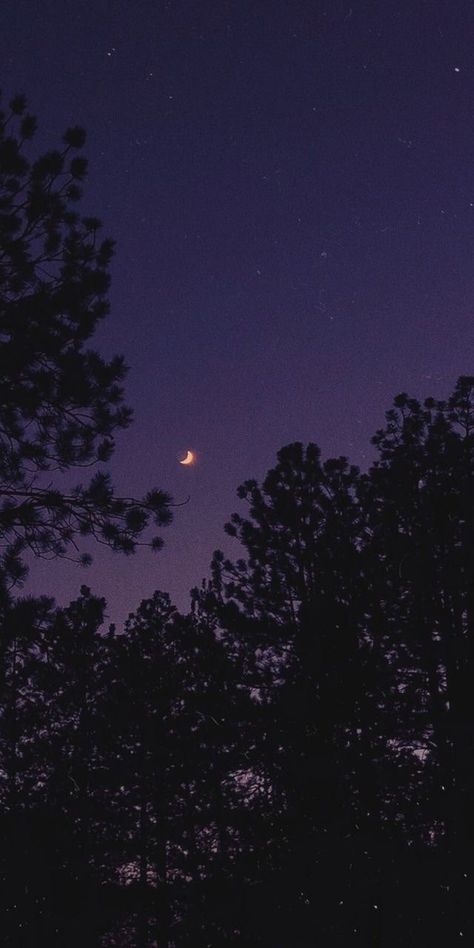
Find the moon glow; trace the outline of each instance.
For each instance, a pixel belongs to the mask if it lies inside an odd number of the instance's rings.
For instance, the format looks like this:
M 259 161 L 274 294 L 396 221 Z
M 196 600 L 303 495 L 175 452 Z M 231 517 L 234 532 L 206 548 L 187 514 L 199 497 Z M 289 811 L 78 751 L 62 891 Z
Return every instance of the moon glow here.
M 178 462 L 182 465 L 188 466 L 193 464 L 195 460 L 195 455 L 193 451 L 188 450 L 185 457 L 181 460 Z

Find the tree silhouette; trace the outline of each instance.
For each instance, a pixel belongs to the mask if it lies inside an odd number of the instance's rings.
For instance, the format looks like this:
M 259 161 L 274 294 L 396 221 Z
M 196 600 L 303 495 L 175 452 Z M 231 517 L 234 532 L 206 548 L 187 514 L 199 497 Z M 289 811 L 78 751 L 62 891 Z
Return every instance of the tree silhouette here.
M 372 542 L 377 549 L 379 564 L 384 560 L 381 579 L 399 630 L 397 665 L 401 676 L 408 674 L 417 687 L 409 692 L 412 705 L 418 706 L 418 743 L 436 776 L 432 789 L 436 826 L 457 861 L 466 859 L 473 836 L 472 807 L 474 800 L 474 708 L 471 685 L 473 669 L 473 628 L 472 619 L 474 571 L 472 553 L 474 534 L 472 495 L 474 481 L 474 378 L 461 376 L 449 401 L 426 400 L 424 406 L 402 394 L 387 415 L 387 427 L 374 437 L 381 456 L 374 466 L 366 485 L 373 535 Z
M 136 944 L 146 946 L 153 935 L 160 948 L 166 948 L 178 938 L 183 945 L 205 938 L 201 892 L 203 877 L 209 884 L 225 872 L 231 843 L 228 786 L 231 761 L 235 764 L 234 738 L 228 716 L 235 699 L 223 649 L 205 615 L 180 616 L 166 595 L 157 591 L 151 599 L 143 601 L 126 623 L 124 635 L 117 640 L 116 682 L 110 694 L 112 716 L 116 725 L 118 745 L 116 755 L 122 788 L 118 817 L 129 841 L 127 870 L 136 889 Z M 187 904 L 186 919 L 182 918 L 182 904 Z
M 1 570 L 6 583 L 19 582 L 25 575 L 24 553 L 45 557 L 66 556 L 80 558 L 78 538 L 90 536 L 116 550 L 132 554 L 150 520 L 160 527 L 171 521 L 170 498 L 163 490 L 150 490 L 143 499 L 116 496 L 108 474 L 100 470 L 87 485 L 80 484 L 68 490 L 55 485 L 54 474 L 109 461 L 113 450 L 115 432 L 128 426 L 132 416 L 122 397 L 126 369 L 121 356 L 108 361 L 86 345 L 108 311 L 109 265 L 113 251 L 113 241 L 99 238 L 100 222 L 95 218 L 80 216 L 75 208 L 87 170 L 87 160 L 79 153 L 86 139 L 82 128 L 71 128 L 65 133 L 61 147 L 31 160 L 27 154 L 36 129 L 36 119 L 27 113 L 24 96 L 17 96 L 0 116 L 0 506 Z M 149 542 L 157 550 L 162 543 L 158 537 Z M 88 554 L 81 555 L 85 564 L 90 558 Z
M 97 634 L 103 620 L 104 601 L 92 596 L 85 586 L 79 599 L 64 610 L 55 610 L 51 600 L 21 600 L 14 603 L 5 623 L 9 643 L 6 653 L 0 736 L 2 767 L 4 778 L 2 800 L 4 843 L 2 850 L 2 874 L 6 893 L 11 895 L 3 928 L 5 944 L 15 944 L 15 932 L 21 929 L 25 944 L 37 937 L 50 944 L 93 942 L 98 917 L 98 888 L 104 856 L 110 849 L 105 806 L 103 777 L 108 745 L 103 741 L 102 687 L 110 646 L 108 638 Z
M 244 557 L 235 563 L 216 553 L 210 579 L 193 592 L 191 614 L 181 616 L 162 591 L 143 601 L 121 630 L 103 628 L 104 602 L 83 586 L 79 599 L 59 610 L 50 599 L 1 600 L 3 689 L 0 704 L 0 873 L 3 895 L 2 942 L 8 948 L 21 945 L 187 948 L 211 945 L 306 948 L 320 942 L 332 948 L 351 943 L 399 948 L 403 945 L 452 944 L 470 935 L 474 709 L 472 693 L 474 378 L 461 378 L 449 400 L 420 402 L 398 395 L 374 441 L 378 456 L 365 475 L 341 458 L 323 462 L 315 445 L 291 444 L 282 449 L 262 484 L 248 480 L 238 491 L 250 509 L 232 517 L 228 532 L 242 543 Z
M 246 482 L 237 493 L 249 503 L 250 517 L 234 514 L 226 532 L 239 538 L 249 557 L 234 564 L 218 553 L 214 559 L 214 585 L 224 626 L 252 644 L 254 668 L 256 650 L 266 654 L 267 665 L 274 667 L 270 675 L 271 714 L 265 744 L 274 756 L 267 764 L 276 797 L 285 802 L 278 818 L 285 847 L 284 859 L 290 888 L 311 899 L 320 882 L 320 870 L 328 874 L 333 866 L 354 862 L 354 851 L 370 848 L 372 829 L 379 821 L 379 803 L 373 771 L 384 738 L 377 730 L 379 714 L 374 690 L 375 664 L 365 635 L 363 565 L 364 515 L 358 500 L 358 471 L 343 458 L 321 462 L 318 447 L 296 443 L 280 450 L 276 467 L 268 473 L 261 488 L 253 481 Z M 229 598 L 234 608 L 224 605 Z

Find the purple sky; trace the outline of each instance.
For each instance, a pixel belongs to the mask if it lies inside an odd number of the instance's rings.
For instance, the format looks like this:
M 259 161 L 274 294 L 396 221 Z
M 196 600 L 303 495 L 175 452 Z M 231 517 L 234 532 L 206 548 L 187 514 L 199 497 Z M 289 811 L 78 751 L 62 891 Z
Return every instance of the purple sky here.
M 90 171 L 82 210 L 99 216 L 118 245 L 113 268 L 112 312 L 96 338 L 103 352 L 122 352 L 131 367 L 127 395 L 137 414 L 134 426 L 120 437 L 112 469 L 119 488 L 137 494 L 156 483 L 180 500 L 192 496 L 164 534 L 166 548 L 158 557 L 145 550 L 131 560 L 98 550 L 91 570 L 79 570 L 70 564 L 34 565 L 27 591 L 42 591 L 68 602 L 84 581 L 109 599 L 109 616 L 118 621 L 156 588 L 167 589 L 180 607 L 187 608 L 187 591 L 207 574 L 212 550 L 225 544 L 223 525 L 237 505 L 235 489 L 247 476 L 261 478 L 274 463 L 276 451 L 291 440 L 317 441 L 326 455 L 345 454 L 364 467 L 372 455 L 368 442 L 395 394 L 404 389 L 419 397 L 449 394 L 458 375 L 474 372 L 474 5 L 466 0 L 383 2 L 296 0 L 175 0 L 2 0 L 0 15 L 0 82 L 7 96 L 24 91 L 40 123 L 39 148 L 53 148 L 67 125 L 80 124 L 87 128 Z M 198 451 L 199 463 L 192 469 L 180 467 L 175 456 L 189 447 Z

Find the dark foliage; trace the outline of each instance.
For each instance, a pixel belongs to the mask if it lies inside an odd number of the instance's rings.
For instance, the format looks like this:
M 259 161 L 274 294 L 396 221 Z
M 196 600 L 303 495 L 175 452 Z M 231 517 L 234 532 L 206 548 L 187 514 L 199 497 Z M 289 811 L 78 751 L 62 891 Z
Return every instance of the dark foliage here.
M 123 381 L 127 370 L 120 356 L 107 361 L 87 345 L 108 310 L 109 267 L 114 242 L 100 237 L 100 221 L 79 214 L 77 209 L 88 161 L 80 154 L 86 136 L 80 128 L 70 128 L 65 134 L 60 147 L 36 158 L 31 157 L 31 141 L 35 136 L 36 120 L 27 113 L 25 99 L 18 95 L 0 115 L 0 510 L 1 574 L 6 584 L 21 582 L 26 573 L 25 554 L 45 557 L 68 556 L 81 560 L 78 539 L 90 536 L 120 552 L 133 553 L 149 521 L 160 527 L 171 521 L 170 498 L 162 490 L 152 490 L 142 499 L 116 496 L 107 473 L 99 471 L 88 484 L 65 490 L 56 477 L 75 468 L 108 462 L 113 451 L 115 431 L 128 427 L 132 414 L 124 402 Z M 158 537 L 150 541 L 155 550 L 162 544 Z M 82 554 L 82 562 L 88 563 L 90 554 Z
M 365 475 L 341 458 L 322 462 L 317 446 L 286 445 L 262 484 L 248 480 L 237 492 L 248 511 L 233 515 L 226 531 L 240 542 L 242 557 L 235 562 L 216 552 L 210 580 L 193 592 L 191 614 L 180 615 L 163 592 L 143 602 L 121 630 L 103 628 L 105 603 L 83 586 L 79 599 L 60 610 L 48 599 L 11 601 L 1 588 L 0 792 L 2 913 L 2 946 L 189 948 L 244 946 L 255 948 L 451 945 L 471 941 L 471 853 L 474 831 L 474 378 L 461 378 L 448 402 L 397 397 L 374 441 L 378 457 Z M 76 535 L 91 533 L 118 549 L 131 549 L 151 510 L 159 521 L 168 510 L 165 497 L 151 494 L 143 503 L 116 499 L 105 474 L 68 495 L 37 484 L 42 473 L 100 459 L 101 446 L 125 420 L 111 396 L 120 376 L 81 348 L 82 315 L 103 298 L 88 270 L 102 270 L 87 224 L 65 220 L 66 198 L 58 197 L 60 264 L 43 291 L 53 300 L 63 281 L 64 241 L 73 228 L 82 251 L 72 253 L 73 282 L 81 286 L 77 311 L 65 305 L 32 322 L 30 355 L 11 380 L 15 411 L 4 410 L 3 532 L 42 554 L 63 554 Z M 36 256 L 53 218 L 45 208 L 44 234 L 25 252 L 10 250 L 6 267 L 13 281 L 2 306 L 11 319 L 1 343 L 20 358 L 23 347 L 15 333 L 25 303 L 33 314 L 43 286 Z M 22 163 L 20 141 L 34 131 L 17 100 L 10 120 L 21 123 L 16 139 L 5 132 L 5 166 L 31 196 L 37 180 L 60 180 L 71 148 L 82 144 L 78 131 L 68 134 L 63 152 L 29 167 Z M 59 397 L 55 384 L 67 370 L 70 345 L 90 382 Z M 41 367 L 35 333 L 51 345 L 51 389 Z M 65 174 L 73 189 L 85 168 L 75 157 Z M 13 564 L 25 546 L 5 552 L 4 577 L 14 576 Z M 19 233 L 28 227 L 19 209 Z M 67 448 L 61 434 L 75 431 Z M 86 266 L 80 256 L 92 245 Z

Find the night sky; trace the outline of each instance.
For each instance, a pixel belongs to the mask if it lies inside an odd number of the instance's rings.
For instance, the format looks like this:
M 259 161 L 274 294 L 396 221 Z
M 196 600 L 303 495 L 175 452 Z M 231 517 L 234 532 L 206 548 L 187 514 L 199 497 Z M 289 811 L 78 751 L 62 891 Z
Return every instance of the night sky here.
M 176 512 L 174 525 L 164 531 L 165 550 L 157 556 L 145 549 L 131 559 L 98 549 L 93 567 L 85 572 L 69 563 L 33 566 L 27 591 L 45 592 L 66 603 L 85 581 L 109 600 L 109 617 L 119 620 L 157 588 L 169 591 L 180 608 L 187 608 L 189 589 L 207 575 L 212 552 L 217 546 L 240 553 L 223 533 L 223 524 L 238 505 L 234 490 L 246 477 L 262 478 L 282 445 L 295 440 L 318 442 L 325 456 L 344 454 L 364 468 L 373 456 L 369 441 L 396 393 L 405 390 L 419 397 L 449 395 L 458 375 L 474 373 L 474 4 L 465 0 L 390 2 L 271 0 L 175 0 L 2 0 L 0 15 L 0 83 L 7 97 L 23 91 L 40 125 L 36 148 L 54 148 L 67 125 L 85 126 L 90 167 L 82 209 L 101 218 L 118 247 L 112 270 L 111 312 L 95 340 L 105 354 L 123 353 L 131 368 L 126 391 L 135 412 L 135 425 L 118 437 L 112 472 L 120 490 L 138 495 L 154 484 L 190 502 Z M 188 448 L 198 452 L 198 464 L 182 468 L 176 457 Z

